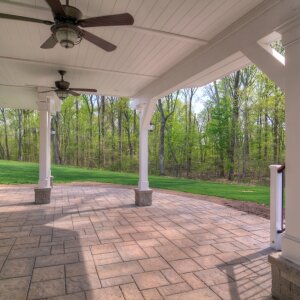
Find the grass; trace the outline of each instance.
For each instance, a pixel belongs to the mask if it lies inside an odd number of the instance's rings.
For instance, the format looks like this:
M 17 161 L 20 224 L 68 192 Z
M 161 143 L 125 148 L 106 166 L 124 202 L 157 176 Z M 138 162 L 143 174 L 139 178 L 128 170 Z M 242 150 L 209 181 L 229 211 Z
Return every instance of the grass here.
M 150 187 L 197 194 L 222 197 L 223 198 L 244 201 L 250 201 L 266 205 L 269 205 L 269 188 L 265 186 L 256 186 L 233 184 L 199 180 L 195 180 L 180 178 L 153 176 L 149 176 Z M 85 182 L 83 181 L 131 185 L 136 186 L 138 181 L 138 175 L 133 173 L 114 172 L 95 169 L 90 169 L 52 165 L 52 173 L 55 183 Z M 34 163 L 30 163 L 0 160 L 0 184 L 36 184 L 38 181 L 38 164 Z

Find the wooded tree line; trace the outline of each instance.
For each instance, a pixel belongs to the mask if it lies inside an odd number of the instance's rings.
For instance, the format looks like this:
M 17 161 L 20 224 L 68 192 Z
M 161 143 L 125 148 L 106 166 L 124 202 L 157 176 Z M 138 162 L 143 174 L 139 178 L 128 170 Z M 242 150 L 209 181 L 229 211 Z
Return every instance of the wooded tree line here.
M 285 153 L 285 137 L 284 96 L 278 87 L 253 65 L 212 83 L 202 89 L 188 88 L 177 91 L 157 101 L 157 109 L 152 120 L 154 131 L 149 133 L 149 169 L 152 174 L 197 178 L 226 178 L 230 180 L 266 180 L 269 175 L 269 164 L 283 162 Z M 123 171 L 138 172 L 139 120 L 137 112 L 131 109 L 129 99 L 112 97 L 83 95 L 79 97 L 69 97 L 63 102 L 61 112 L 52 117 L 51 125 L 52 157 L 54 163 L 67 165 Z M 39 114 L 35 111 L 0 108 L 0 158 L 27 161 L 38 161 L 39 135 Z

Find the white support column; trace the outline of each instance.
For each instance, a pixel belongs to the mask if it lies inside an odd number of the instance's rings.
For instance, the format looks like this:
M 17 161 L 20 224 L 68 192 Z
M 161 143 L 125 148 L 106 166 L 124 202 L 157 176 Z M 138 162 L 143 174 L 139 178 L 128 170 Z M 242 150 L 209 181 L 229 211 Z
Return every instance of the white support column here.
M 140 115 L 140 122 L 139 141 L 139 145 L 140 143 L 139 150 L 139 180 L 138 187 L 140 191 L 145 191 L 149 190 L 148 169 L 148 151 L 149 153 L 148 144 L 148 126 L 143 125 L 142 121 L 142 117 Z
M 51 196 L 51 144 L 50 146 L 51 136 L 51 100 L 44 94 L 42 99 L 41 97 L 37 103 L 40 116 L 40 128 L 39 132 L 40 136 L 39 159 L 39 179 L 38 186 L 35 190 L 35 204 L 46 204 L 50 202 Z
M 278 173 L 278 169 L 282 166 L 280 165 L 271 165 L 270 168 L 270 243 L 271 247 L 277 250 L 281 250 L 282 231 L 281 233 L 282 227 L 282 202 L 283 180 L 282 182 L 283 177 L 283 173 Z
M 40 138 L 39 161 L 39 179 L 38 188 L 50 188 L 50 175 L 51 177 L 50 170 L 51 167 L 50 162 L 51 159 L 50 154 L 50 128 L 51 128 L 50 124 L 51 120 L 50 107 L 49 102 L 38 102 L 38 106 L 40 114 Z
M 284 75 L 286 80 L 285 84 L 286 102 L 286 159 L 285 164 L 286 168 L 285 187 L 286 192 L 285 215 L 285 232 L 282 238 L 282 253 L 278 252 L 269 256 L 269 260 L 272 267 L 272 294 L 274 298 L 279 300 L 292 299 L 299 299 L 300 285 L 300 203 L 299 199 L 300 189 L 300 161 L 299 157 L 300 149 L 300 52 L 300 25 L 299 16 L 293 21 L 285 25 L 279 30 L 282 34 L 282 40 L 285 47 L 285 56 L 286 62 Z
M 149 187 L 148 172 L 148 150 L 149 152 L 148 143 L 148 133 L 150 126 L 150 122 L 154 112 L 155 108 L 156 101 L 148 100 L 144 100 L 136 99 L 131 102 L 131 106 L 138 111 L 140 123 L 139 136 L 139 178 L 138 187 L 135 191 L 135 202 L 137 206 L 148 206 L 152 204 L 152 191 Z
M 300 90 L 300 24 L 298 17 L 296 21 L 286 26 L 285 27 L 282 32 L 283 44 L 285 45 L 286 65 L 285 75 L 286 81 L 285 85 L 286 87 L 286 209 L 285 213 L 286 225 L 286 231 L 283 237 L 283 242 L 282 246 L 283 256 L 300 265 L 300 203 L 299 199 L 300 189 L 300 161 L 299 157 L 300 149 Z

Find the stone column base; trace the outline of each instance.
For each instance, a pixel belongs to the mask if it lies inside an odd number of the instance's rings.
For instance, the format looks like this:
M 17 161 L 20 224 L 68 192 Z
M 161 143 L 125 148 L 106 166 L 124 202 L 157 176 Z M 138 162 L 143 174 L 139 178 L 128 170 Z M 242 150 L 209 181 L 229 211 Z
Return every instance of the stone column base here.
M 151 206 L 152 204 L 152 191 L 151 189 L 142 191 L 138 189 L 135 189 L 135 204 L 138 206 Z
M 300 266 L 282 257 L 281 252 L 270 254 L 268 259 L 271 264 L 272 272 L 272 295 L 275 299 L 279 300 L 296 299 L 300 299 Z
M 35 204 L 46 204 L 50 203 L 51 195 L 51 188 L 35 188 Z

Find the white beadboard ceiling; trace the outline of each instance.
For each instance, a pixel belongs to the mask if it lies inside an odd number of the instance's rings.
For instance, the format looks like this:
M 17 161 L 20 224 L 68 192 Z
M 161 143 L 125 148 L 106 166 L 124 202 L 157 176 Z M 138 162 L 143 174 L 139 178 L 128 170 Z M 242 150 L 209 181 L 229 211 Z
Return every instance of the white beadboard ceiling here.
M 128 26 L 97 28 L 86 29 L 118 46 L 116 51 L 108 53 L 84 40 L 72 49 L 65 49 L 58 45 L 53 49 L 47 50 L 40 49 L 40 45 L 50 36 L 50 26 L 19 21 L 0 19 L 0 86 L 51 87 L 59 77 L 57 70 L 62 69 L 67 71 L 65 79 L 71 82 L 71 86 L 85 88 L 96 88 L 100 94 L 132 97 L 194 51 L 207 43 L 227 27 L 242 17 L 252 9 L 262 2 L 262 0 L 70 0 L 70 4 L 80 9 L 85 17 L 89 17 L 127 12 L 133 15 L 135 22 L 133 27 Z M 44 0 L 0 0 L 0 12 L 42 19 L 52 20 L 52 13 Z M 232 62 L 243 64 L 247 63 L 244 56 L 240 53 L 232 58 Z M 202 73 L 185 85 L 197 85 Z M 214 72 L 213 69 L 206 72 Z

